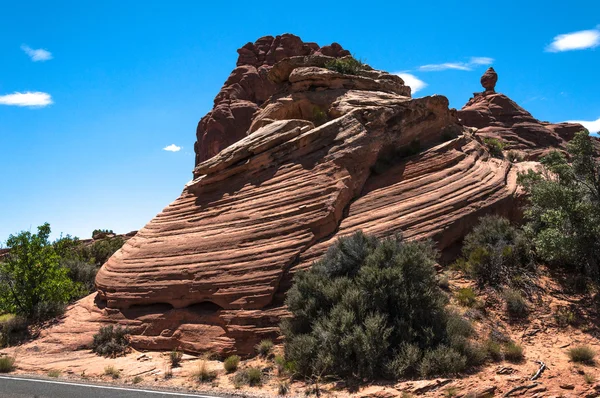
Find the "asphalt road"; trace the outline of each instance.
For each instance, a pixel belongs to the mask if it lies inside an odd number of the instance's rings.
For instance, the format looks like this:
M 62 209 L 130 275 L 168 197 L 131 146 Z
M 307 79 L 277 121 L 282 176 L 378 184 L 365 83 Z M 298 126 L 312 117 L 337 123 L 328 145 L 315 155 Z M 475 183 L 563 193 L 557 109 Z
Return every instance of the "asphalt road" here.
M 0 398 L 143 398 L 223 398 L 218 396 L 143 389 L 141 388 L 87 384 L 56 380 L 38 379 L 26 377 L 22 377 L 0 376 Z

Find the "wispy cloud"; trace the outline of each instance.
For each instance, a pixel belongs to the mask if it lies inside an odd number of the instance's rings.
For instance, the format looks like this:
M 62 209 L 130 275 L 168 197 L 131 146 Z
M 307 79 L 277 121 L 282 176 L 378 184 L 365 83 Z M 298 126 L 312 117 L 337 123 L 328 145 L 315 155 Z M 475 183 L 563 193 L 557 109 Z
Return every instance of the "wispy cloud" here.
M 598 120 L 592 121 L 585 121 L 579 120 L 567 121 L 570 123 L 578 123 L 582 125 L 591 133 L 599 133 L 600 131 L 600 118 L 596 119 Z
M 163 148 L 163 150 L 173 152 L 177 152 L 181 150 L 181 147 L 178 146 L 174 144 L 172 144 Z
M 44 107 L 49 105 L 53 103 L 51 96 L 47 93 L 41 92 L 26 92 L 24 93 L 16 92 L 12 94 L 0 95 L 0 105 L 8 105 L 24 107 Z
M 488 57 L 471 57 L 468 62 L 450 62 L 438 64 L 430 64 L 419 66 L 417 69 L 420 71 L 428 72 L 435 71 L 442 71 L 451 69 L 456 70 L 471 71 L 476 67 L 482 65 L 489 65 L 493 63 L 495 59 Z
M 33 49 L 27 45 L 23 44 L 20 48 L 30 57 L 32 61 L 36 62 L 41 61 L 45 61 L 49 60 L 53 58 L 52 53 L 44 49 Z
M 600 45 L 600 26 L 595 29 L 579 31 L 566 34 L 562 34 L 555 36 L 553 41 L 546 49 L 547 52 L 561 52 L 566 51 L 587 49 L 596 47 Z
M 409 73 L 402 72 L 393 73 L 400 77 L 404 80 L 404 83 L 410 87 L 411 87 L 411 91 L 413 95 L 428 85 L 426 83 L 418 78 L 414 75 Z

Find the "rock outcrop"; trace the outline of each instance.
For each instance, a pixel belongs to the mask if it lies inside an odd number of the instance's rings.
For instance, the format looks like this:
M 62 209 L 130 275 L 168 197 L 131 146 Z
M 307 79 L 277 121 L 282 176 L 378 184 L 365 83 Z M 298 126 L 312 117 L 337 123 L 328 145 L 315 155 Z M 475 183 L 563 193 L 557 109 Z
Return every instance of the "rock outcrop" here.
M 535 160 L 544 155 L 551 149 L 565 149 L 565 143 L 571 139 L 576 132 L 583 130 L 583 125 L 572 123 L 562 123 L 554 124 L 537 120 L 528 112 L 504 94 L 496 93 L 494 89 L 498 77 L 493 68 L 489 68 L 481 78 L 481 83 L 486 91 L 474 95 L 457 114 L 462 124 L 478 128 L 478 136 L 498 139 L 505 144 L 505 149 L 518 151 L 524 159 Z
M 321 48 L 315 43 L 305 43 L 297 36 L 290 34 L 285 34 L 277 37 L 268 36 L 260 38 L 254 43 L 248 43 L 238 50 L 239 55 L 237 65 L 214 100 L 214 109 L 200 120 L 196 131 L 197 140 L 194 146 L 197 164 L 213 156 L 226 147 L 245 137 L 252 121 L 253 115 L 259 108 L 277 89 L 277 85 L 271 82 L 268 77 L 269 71 L 274 64 L 286 58 L 296 56 L 307 56 L 313 54 L 321 54 L 328 57 L 337 57 L 350 56 L 349 52 L 336 43 Z
M 537 164 L 491 157 L 481 137 L 503 130 L 503 140 L 511 135 L 533 157 L 540 143 L 561 146 L 568 126 L 556 130 L 539 122 L 507 98 L 487 90 L 458 112 L 448 107 L 448 99 L 439 95 L 414 99 L 400 77 L 365 66 L 350 75 L 332 70 L 331 61 L 346 54 L 338 45 L 320 48 L 288 34 L 277 38 L 263 38 L 241 50 L 237 67 L 215 102 L 215 108 L 201 122 L 196 149 L 198 155 L 193 178 L 181 195 L 128 241 L 100 270 L 96 279 L 98 295 L 84 299 L 69 311 L 70 327 L 81 331 L 80 339 L 90 337 L 98 322 L 118 322 L 131 327 L 133 346 L 145 349 L 181 349 L 191 352 L 211 351 L 224 355 L 231 353 L 251 355 L 255 344 L 264 338 L 276 338 L 278 321 L 287 314 L 282 303 L 296 271 L 310 266 L 336 238 L 360 230 L 382 237 L 401 232 L 409 239 L 433 238 L 442 251 L 462 239 L 481 215 L 492 212 L 513 217 L 520 194 L 516 182 L 517 173 Z M 66 325 L 54 327 L 54 338 L 66 340 Z M 247 109 L 234 116 L 237 104 Z

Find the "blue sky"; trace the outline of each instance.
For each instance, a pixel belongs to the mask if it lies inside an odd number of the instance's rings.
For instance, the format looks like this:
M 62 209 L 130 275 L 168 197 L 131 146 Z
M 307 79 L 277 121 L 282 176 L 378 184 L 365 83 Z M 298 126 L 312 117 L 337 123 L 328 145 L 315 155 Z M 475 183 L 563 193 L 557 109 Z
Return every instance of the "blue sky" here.
M 600 1 L 554 1 L 454 2 L 433 0 L 426 2 L 248 2 L 150 1 L 125 1 L 36 1 L 4 2 L 0 16 L 0 168 L 2 172 L 0 194 L 0 243 L 11 233 L 30 229 L 49 221 L 56 237 L 60 232 L 88 238 L 94 228 L 109 228 L 121 233 L 140 228 L 178 195 L 191 176 L 194 161 L 193 146 L 197 122 L 212 106 L 212 100 L 235 65 L 237 48 L 262 36 L 289 32 L 322 45 L 336 41 L 375 68 L 411 75 L 410 84 L 419 89 L 415 96 L 445 94 L 453 107 L 461 107 L 475 91 L 480 91 L 479 77 L 491 63 L 499 74 L 497 90 L 510 96 L 539 119 L 552 121 L 581 120 L 593 123 L 587 125 L 600 130 L 600 82 L 597 76 L 600 64 Z

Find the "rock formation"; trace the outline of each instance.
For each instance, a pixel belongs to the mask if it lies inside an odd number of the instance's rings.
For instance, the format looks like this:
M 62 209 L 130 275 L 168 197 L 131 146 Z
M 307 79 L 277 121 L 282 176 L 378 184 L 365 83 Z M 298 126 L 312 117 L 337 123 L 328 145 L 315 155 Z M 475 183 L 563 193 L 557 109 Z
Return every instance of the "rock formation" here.
M 479 128 L 477 134 L 482 137 L 486 137 L 498 139 L 506 144 L 505 149 L 518 151 L 526 159 L 534 160 L 545 154 L 552 149 L 564 149 L 565 142 L 571 139 L 575 133 L 583 129 L 582 125 L 571 123 L 564 123 L 554 124 L 537 120 L 528 112 L 504 94 L 496 93 L 494 90 L 498 77 L 493 68 L 489 68 L 481 78 L 481 84 L 487 91 L 476 93 L 457 114 L 463 125 Z
M 68 321 L 53 328 L 53 338 L 72 346 L 91 336 L 99 322 L 118 322 L 131 327 L 134 347 L 146 349 L 181 349 L 191 352 L 211 351 L 224 355 L 232 353 L 251 355 L 255 344 L 263 338 L 276 338 L 278 321 L 286 314 L 282 301 L 296 271 L 310 266 L 337 237 L 360 230 L 383 237 L 400 232 L 408 239 L 432 238 L 443 251 L 465 236 L 479 216 L 491 212 L 513 216 L 520 194 L 516 182 L 517 172 L 536 165 L 532 162 L 515 163 L 491 157 L 480 136 L 501 130 L 503 140 L 513 134 L 532 155 L 540 143 L 563 145 L 569 127 L 551 128 L 537 121 L 506 97 L 488 90 L 470 101 L 457 115 L 443 95 L 413 99 L 401 78 L 366 66 L 351 75 L 332 70 L 331 61 L 347 53 L 337 45 L 320 48 L 290 35 L 263 38 L 241 49 L 237 66 L 215 101 L 215 108 L 199 122 L 195 178 L 186 185 L 181 195 L 128 241 L 101 269 L 96 280 L 99 294 L 88 297 L 69 310 Z M 79 339 L 73 339 L 67 329 L 79 331 Z

